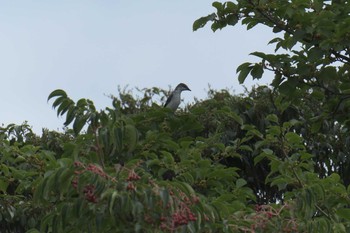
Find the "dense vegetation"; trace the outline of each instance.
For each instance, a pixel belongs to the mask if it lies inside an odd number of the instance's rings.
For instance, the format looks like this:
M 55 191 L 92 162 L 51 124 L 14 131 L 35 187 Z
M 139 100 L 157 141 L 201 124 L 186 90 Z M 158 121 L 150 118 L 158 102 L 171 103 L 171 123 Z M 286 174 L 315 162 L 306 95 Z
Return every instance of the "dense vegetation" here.
M 197 101 L 174 113 L 161 107 L 155 99 L 164 98 L 166 91 L 155 88 L 142 90 L 143 97 L 134 97 L 133 92 L 122 91 L 116 96 L 111 96 L 112 105 L 99 111 L 89 99 L 72 100 L 64 90 L 54 90 L 49 97 L 58 115 L 65 118 L 66 131 L 57 132 L 44 129 L 41 136 L 35 135 L 27 124 L 6 126 L 0 129 L 0 220 L 1 232 L 348 232 L 350 228 L 350 162 L 349 153 L 350 143 L 349 124 L 350 88 L 349 70 L 350 56 L 348 36 L 350 5 L 345 1 L 268 0 L 239 0 L 234 3 L 212 3 L 217 12 L 198 19 L 193 25 L 195 30 L 211 22 L 213 31 L 241 22 L 251 28 L 259 24 L 267 25 L 282 37 L 274 38 L 270 43 L 276 43 L 277 54 L 252 53 L 262 59 L 260 63 L 245 63 L 238 67 L 238 78 L 242 83 L 249 76 L 259 79 L 266 70 L 273 71 L 274 77 L 270 87 L 259 86 L 241 95 L 233 95 L 227 90 L 210 90 L 207 99 Z

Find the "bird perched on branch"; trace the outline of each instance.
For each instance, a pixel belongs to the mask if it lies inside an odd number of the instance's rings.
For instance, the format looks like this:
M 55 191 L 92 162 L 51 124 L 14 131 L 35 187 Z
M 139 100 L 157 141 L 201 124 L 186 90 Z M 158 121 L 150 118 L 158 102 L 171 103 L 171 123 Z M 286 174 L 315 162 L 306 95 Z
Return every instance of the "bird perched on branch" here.
M 174 91 L 171 93 L 166 102 L 164 106 L 165 107 L 169 108 L 174 111 L 177 109 L 180 104 L 181 100 L 181 92 L 186 90 L 191 91 L 186 84 L 182 83 L 181 83 L 179 84 L 178 84 Z

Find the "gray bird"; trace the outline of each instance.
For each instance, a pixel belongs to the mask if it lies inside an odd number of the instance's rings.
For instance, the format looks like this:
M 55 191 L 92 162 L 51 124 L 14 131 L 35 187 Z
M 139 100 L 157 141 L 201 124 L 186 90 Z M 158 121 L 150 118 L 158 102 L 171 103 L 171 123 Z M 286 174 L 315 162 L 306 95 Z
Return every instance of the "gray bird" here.
M 181 100 L 181 92 L 186 90 L 191 91 L 186 84 L 182 83 L 181 83 L 179 84 L 178 84 L 174 91 L 171 93 L 166 102 L 164 106 L 165 107 L 169 108 L 174 111 L 177 109 L 180 104 Z

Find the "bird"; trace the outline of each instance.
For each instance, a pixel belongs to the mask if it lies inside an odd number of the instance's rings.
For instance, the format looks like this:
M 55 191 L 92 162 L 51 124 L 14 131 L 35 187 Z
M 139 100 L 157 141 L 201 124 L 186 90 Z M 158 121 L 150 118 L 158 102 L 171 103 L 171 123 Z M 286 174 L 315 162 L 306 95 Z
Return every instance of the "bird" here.
M 177 85 L 175 89 L 170 95 L 167 100 L 164 106 L 165 108 L 169 108 L 173 111 L 175 111 L 178 107 L 180 105 L 181 99 L 181 92 L 184 91 L 191 91 L 186 84 L 182 83 L 181 83 Z

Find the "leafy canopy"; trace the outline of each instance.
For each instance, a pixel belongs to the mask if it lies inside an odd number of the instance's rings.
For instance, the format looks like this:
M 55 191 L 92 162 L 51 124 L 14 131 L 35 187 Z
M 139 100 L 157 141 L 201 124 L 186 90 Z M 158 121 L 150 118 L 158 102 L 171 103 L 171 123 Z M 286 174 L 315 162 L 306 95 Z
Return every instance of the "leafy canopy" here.
M 225 3 L 213 2 L 215 12 L 194 22 L 192 29 L 196 30 L 210 23 L 213 31 L 242 22 L 249 30 L 260 24 L 270 27 L 278 35 L 269 42 L 276 45 L 276 54 L 253 52 L 262 61 L 257 63 L 246 62 L 237 68 L 239 82 L 243 83 L 250 76 L 258 80 L 267 71 L 272 71 L 274 76 L 271 87 L 261 86 L 241 95 L 233 95 L 227 90 L 209 90 L 208 99 L 197 101 L 174 113 L 158 105 L 154 99 L 163 99 L 167 91 L 156 88 L 141 90 L 143 96 L 136 98 L 125 89 L 116 96 L 111 96 L 112 106 L 98 111 L 90 99 L 72 100 L 64 90 L 55 90 L 48 97 L 59 116 L 65 117 L 65 133 L 44 130 L 41 136 L 35 135 L 27 124 L 19 125 L 13 124 L 0 128 L 0 222 L 2 232 L 246 232 L 348 232 L 350 228 L 350 186 L 349 81 L 349 48 L 347 31 L 350 11 L 348 1 L 264 0 L 239 0 Z

